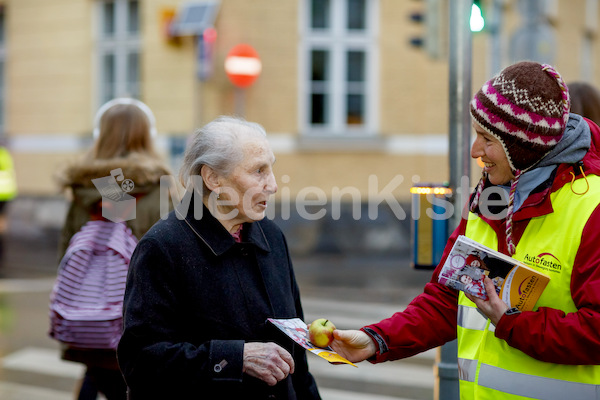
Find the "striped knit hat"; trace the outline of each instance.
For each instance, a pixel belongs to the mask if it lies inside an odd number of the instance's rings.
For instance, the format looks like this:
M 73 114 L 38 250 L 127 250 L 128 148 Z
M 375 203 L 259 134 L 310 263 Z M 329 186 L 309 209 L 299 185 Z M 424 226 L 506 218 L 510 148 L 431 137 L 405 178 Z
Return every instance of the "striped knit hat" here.
M 569 116 L 570 102 L 568 89 L 561 76 L 552 66 L 535 62 L 525 61 L 507 67 L 496 76 L 484 84 L 471 101 L 470 109 L 472 117 L 484 130 L 499 140 L 503 147 L 515 178 L 511 184 L 506 222 L 507 243 L 509 252 L 514 255 L 515 247 L 512 241 L 512 219 L 514 196 L 519 177 L 522 173 L 532 168 L 548 154 L 562 138 Z M 486 178 L 485 173 L 477 187 L 477 191 L 471 206 L 471 211 L 477 207 Z

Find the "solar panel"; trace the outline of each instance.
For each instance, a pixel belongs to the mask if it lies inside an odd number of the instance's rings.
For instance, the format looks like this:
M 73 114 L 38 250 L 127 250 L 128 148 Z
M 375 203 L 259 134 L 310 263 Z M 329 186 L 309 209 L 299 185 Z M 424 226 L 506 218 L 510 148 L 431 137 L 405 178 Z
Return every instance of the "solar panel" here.
M 213 26 L 219 6 L 219 0 L 205 0 L 185 3 L 178 14 L 175 21 L 171 27 L 171 34 L 174 36 L 189 36 L 202 34 L 205 29 Z

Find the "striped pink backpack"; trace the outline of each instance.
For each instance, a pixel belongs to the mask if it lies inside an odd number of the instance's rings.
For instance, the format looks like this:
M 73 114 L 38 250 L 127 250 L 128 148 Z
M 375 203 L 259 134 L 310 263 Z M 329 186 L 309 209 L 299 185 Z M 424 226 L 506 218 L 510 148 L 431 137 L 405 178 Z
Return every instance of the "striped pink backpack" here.
M 55 339 L 71 347 L 101 349 L 116 349 L 122 332 L 122 307 L 127 273 L 131 256 L 138 241 L 124 222 L 117 223 L 104 220 L 93 220 L 87 222 L 71 239 L 65 254 L 60 263 L 57 278 L 50 296 L 50 336 Z

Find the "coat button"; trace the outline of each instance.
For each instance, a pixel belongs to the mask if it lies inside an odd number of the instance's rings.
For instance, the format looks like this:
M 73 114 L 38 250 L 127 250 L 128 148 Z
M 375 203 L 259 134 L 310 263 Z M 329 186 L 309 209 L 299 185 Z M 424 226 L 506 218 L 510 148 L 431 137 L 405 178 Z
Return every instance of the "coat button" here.
M 226 360 L 223 360 L 219 363 L 214 365 L 214 369 L 213 367 L 214 372 L 219 373 L 221 372 L 224 367 L 228 364 Z

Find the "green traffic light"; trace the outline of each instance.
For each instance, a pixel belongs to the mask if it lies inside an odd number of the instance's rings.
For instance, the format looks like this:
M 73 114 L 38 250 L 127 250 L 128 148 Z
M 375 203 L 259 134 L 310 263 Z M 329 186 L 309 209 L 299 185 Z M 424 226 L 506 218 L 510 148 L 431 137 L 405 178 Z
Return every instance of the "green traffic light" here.
M 483 30 L 485 23 L 481 9 L 479 5 L 474 3 L 472 6 L 471 14 L 470 19 L 470 28 L 472 32 L 479 32 Z

